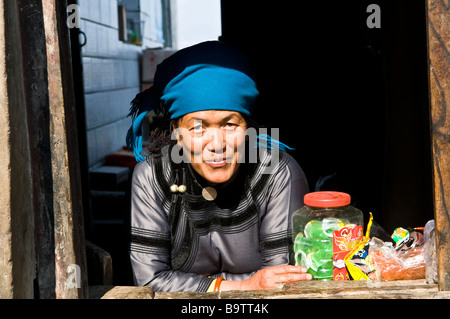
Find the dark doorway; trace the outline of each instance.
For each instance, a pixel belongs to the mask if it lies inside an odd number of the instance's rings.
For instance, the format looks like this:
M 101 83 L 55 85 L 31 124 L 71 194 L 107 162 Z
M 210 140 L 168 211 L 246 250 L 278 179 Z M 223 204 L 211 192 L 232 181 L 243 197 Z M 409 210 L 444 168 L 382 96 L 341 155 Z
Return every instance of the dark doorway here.
M 259 105 L 259 121 L 268 126 L 280 128 L 280 140 L 296 149 L 293 154 L 305 171 L 312 191 L 316 188 L 345 191 L 352 195 L 353 204 L 362 210 L 367 218 L 369 212 L 373 212 L 375 220 L 389 232 L 399 226 L 408 227 L 423 226 L 426 221 L 433 218 L 428 103 L 425 4 L 419 1 L 413 3 L 405 0 L 385 1 L 315 1 L 301 3 L 225 0 L 222 4 L 222 40 L 240 48 L 250 56 L 257 72 L 261 94 Z M 374 2 L 381 9 L 381 28 L 369 28 L 366 21 L 370 14 L 366 8 Z

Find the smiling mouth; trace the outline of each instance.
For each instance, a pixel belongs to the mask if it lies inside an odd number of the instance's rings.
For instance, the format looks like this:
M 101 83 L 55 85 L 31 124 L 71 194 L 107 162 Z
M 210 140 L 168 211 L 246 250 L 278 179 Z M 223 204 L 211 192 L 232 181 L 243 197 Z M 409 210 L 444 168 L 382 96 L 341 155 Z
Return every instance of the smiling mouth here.
M 205 163 L 211 166 L 216 168 L 217 167 L 222 167 L 226 165 L 231 160 L 224 158 L 221 159 L 205 160 Z

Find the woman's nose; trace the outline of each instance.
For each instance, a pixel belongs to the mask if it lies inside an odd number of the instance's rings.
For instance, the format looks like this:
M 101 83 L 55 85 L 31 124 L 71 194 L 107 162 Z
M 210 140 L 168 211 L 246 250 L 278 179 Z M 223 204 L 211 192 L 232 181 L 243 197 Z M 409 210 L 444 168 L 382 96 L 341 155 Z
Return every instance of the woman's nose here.
M 209 138 L 207 149 L 212 152 L 219 153 L 221 153 L 225 151 L 226 145 L 224 138 L 224 134 L 223 134 L 222 130 L 214 128 L 213 128 L 211 129 L 210 129 L 208 138 Z

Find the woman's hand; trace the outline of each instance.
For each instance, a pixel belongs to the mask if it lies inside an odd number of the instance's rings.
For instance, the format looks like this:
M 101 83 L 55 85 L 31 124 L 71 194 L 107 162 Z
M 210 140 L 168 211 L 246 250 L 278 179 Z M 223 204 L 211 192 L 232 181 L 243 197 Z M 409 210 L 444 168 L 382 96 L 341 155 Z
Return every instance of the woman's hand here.
M 221 291 L 232 290 L 257 290 L 274 289 L 278 288 L 279 284 L 304 280 L 311 280 L 312 278 L 311 274 L 306 273 L 306 268 L 297 266 L 285 265 L 280 266 L 276 266 L 265 268 L 256 272 L 253 276 L 246 280 L 240 281 L 223 281 L 221 285 Z
M 310 274 L 306 273 L 307 269 L 303 267 L 286 265 L 281 266 L 275 266 L 266 268 L 256 272 L 253 276 L 248 279 L 243 281 L 243 290 L 253 290 L 274 289 L 278 288 L 279 284 L 282 284 L 290 282 L 305 280 L 311 280 L 312 276 Z

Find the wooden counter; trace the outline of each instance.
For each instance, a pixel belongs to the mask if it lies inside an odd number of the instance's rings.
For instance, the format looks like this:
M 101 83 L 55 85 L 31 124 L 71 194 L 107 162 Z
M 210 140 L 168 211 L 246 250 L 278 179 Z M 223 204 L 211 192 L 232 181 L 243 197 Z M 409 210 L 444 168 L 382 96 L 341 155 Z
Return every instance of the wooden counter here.
M 185 292 L 167 293 L 153 292 L 151 287 L 128 287 L 118 286 L 114 287 L 98 286 L 91 287 L 91 298 L 112 299 L 228 299 L 450 299 L 450 291 L 439 291 L 437 284 L 428 284 L 423 280 L 406 280 L 404 281 L 333 281 L 329 282 L 311 281 L 307 281 L 286 285 L 282 289 L 259 291 L 235 291 L 212 293 L 193 293 Z

